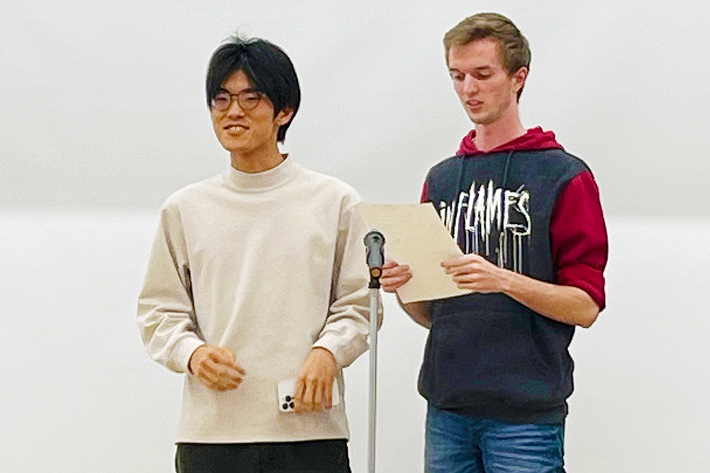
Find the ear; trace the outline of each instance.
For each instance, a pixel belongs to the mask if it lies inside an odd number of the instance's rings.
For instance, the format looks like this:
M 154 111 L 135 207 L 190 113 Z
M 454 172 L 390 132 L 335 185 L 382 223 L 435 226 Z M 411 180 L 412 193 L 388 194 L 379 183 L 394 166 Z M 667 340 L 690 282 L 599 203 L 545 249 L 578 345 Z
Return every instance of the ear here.
M 294 114 L 293 109 L 285 108 L 280 111 L 276 116 L 274 121 L 277 125 L 282 126 L 290 122 Z
M 528 68 L 523 66 L 511 76 L 513 81 L 514 91 L 516 94 L 522 89 L 525 84 L 527 77 L 529 71 Z

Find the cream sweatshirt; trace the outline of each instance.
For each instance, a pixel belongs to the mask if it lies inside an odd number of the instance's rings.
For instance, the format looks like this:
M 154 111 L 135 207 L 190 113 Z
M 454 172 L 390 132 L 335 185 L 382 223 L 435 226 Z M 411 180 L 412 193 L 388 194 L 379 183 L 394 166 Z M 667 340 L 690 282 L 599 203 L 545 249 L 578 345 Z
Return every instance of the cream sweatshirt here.
M 367 229 L 355 206 L 361 200 L 353 188 L 336 179 L 306 170 L 289 158 L 275 168 L 253 175 L 232 169 L 223 174 L 186 187 L 171 195 L 164 205 L 138 306 L 138 326 L 148 354 L 169 369 L 186 374 L 177 442 L 216 443 L 283 442 L 307 440 L 349 438 L 343 398 L 342 370 L 366 350 L 369 327 L 368 276 L 362 239 Z M 296 415 L 278 410 L 277 383 L 295 377 L 313 347 L 324 347 L 333 353 L 338 364 L 337 378 L 342 400 L 328 412 Z M 196 348 L 205 343 L 230 348 L 248 374 L 236 390 L 221 392 L 208 389 L 187 371 L 189 358 Z

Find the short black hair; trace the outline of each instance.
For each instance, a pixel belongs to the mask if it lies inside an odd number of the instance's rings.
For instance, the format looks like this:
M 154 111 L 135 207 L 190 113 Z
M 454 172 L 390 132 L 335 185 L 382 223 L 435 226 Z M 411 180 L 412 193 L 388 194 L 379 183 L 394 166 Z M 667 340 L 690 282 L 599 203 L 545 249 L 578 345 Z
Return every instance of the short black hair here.
M 221 89 L 223 84 L 234 72 L 243 71 L 256 91 L 260 92 L 267 96 L 273 104 L 275 117 L 280 111 L 287 109 L 293 110 L 293 115 L 290 121 L 280 127 L 277 133 L 277 141 L 283 142 L 288 128 L 292 122 L 299 107 L 301 95 L 298 79 L 293 65 L 289 57 L 281 48 L 266 40 L 258 38 L 245 38 L 236 33 L 224 42 L 213 54 L 210 60 L 206 80 L 207 107 L 211 107 L 212 100 Z

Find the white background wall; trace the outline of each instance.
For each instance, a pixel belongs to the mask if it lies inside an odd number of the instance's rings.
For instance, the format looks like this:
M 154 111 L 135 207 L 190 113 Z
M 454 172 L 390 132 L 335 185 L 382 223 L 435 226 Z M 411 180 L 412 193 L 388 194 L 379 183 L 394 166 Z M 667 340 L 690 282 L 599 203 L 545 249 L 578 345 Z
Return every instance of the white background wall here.
M 433 163 L 455 152 L 460 138 L 472 127 L 451 88 L 443 57 L 442 35 L 461 19 L 478 11 L 498 11 L 511 16 L 530 41 L 533 54 L 530 76 L 522 98 L 523 124 L 554 129 L 565 148 L 587 160 L 601 183 L 605 208 L 609 213 L 710 215 L 705 188 L 710 162 L 704 155 L 710 144 L 706 129 L 710 99 L 707 88 L 710 8 L 702 1 L 661 2 L 640 0 L 579 2 L 555 1 L 360 1 L 356 2 L 300 1 L 173 1 L 3 0 L 0 4 L 0 150 L 4 165 L 0 176 L 0 203 L 13 206 L 157 207 L 169 193 L 185 184 L 223 170 L 228 160 L 212 133 L 204 95 L 204 77 L 211 52 L 238 27 L 245 34 L 265 37 L 282 46 L 293 59 L 302 84 L 303 103 L 287 138 L 287 147 L 304 165 L 346 179 L 369 200 L 408 202 L 417 197 L 425 173 Z
M 702 2 L 545 2 L 503 1 L 393 2 L 171 2 L 5 1 L 0 4 L 0 355 L 0 472 L 170 472 L 182 379 L 145 357 L 134 322 L 135 299 L 141 283 L 160 203 L 172 190 L 224 170 L 228 159 L 211 132 L 202 86 L 208 58 L 218 43 L 236 29 L 275 41 L 291 55 L 301 79 L 304 101 L 287 140 L 288 151 L 305 166 L 343 178 L 373 202 L 415 202 L 425 173 L 432 164 L 453 152 L 470 125 L 450 87 L 443 60 L 441 36 L 463 17 L 478 11 L 499 11 L 510 16 L 530 40 L 533 52 L 532 70 L 522 101 L 524 124 L 553 129 L 567 150 L 584 158 L 596 173 L 609 221 L 608 307 L 592 329 L 578 331 L 572 347 L 577 367 L 567 434 L 567 464 L 570 472 L 705 472 L 710 461 L 707 448 L 709 323 L 705 301 L 708 285 L 710 214 L 706 192 L 709 99 L 707 91 L 710 9 Z M 424 403 L 414 390 L 426 332 L 413 324 L 386 296 L 387 317 L 381 333 L 379 472 L 421 472 Z M 354 473 L 366 471 L 367 357 L 363 357 L 347 371 L 347 402 L 352 431 L 351 452 Z

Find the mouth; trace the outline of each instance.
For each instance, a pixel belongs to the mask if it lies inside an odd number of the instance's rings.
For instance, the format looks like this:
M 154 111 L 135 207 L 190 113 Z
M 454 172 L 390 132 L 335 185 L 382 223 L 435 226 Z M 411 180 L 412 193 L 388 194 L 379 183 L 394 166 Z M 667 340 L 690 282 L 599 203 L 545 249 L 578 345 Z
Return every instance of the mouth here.
M 241 132 L 248 129 L 249 127 L 245 125 L 241 124 L 228 124 L 223 127 L 223 129 L 227 131 L 232 133 L 236 133 Z
M 466 101 L 466 106 L 470 109 L 475 109 L 480 107 L 484 104 L 483 103 L 482 101 L 474 100 L 468 100 L 470 101 Z

